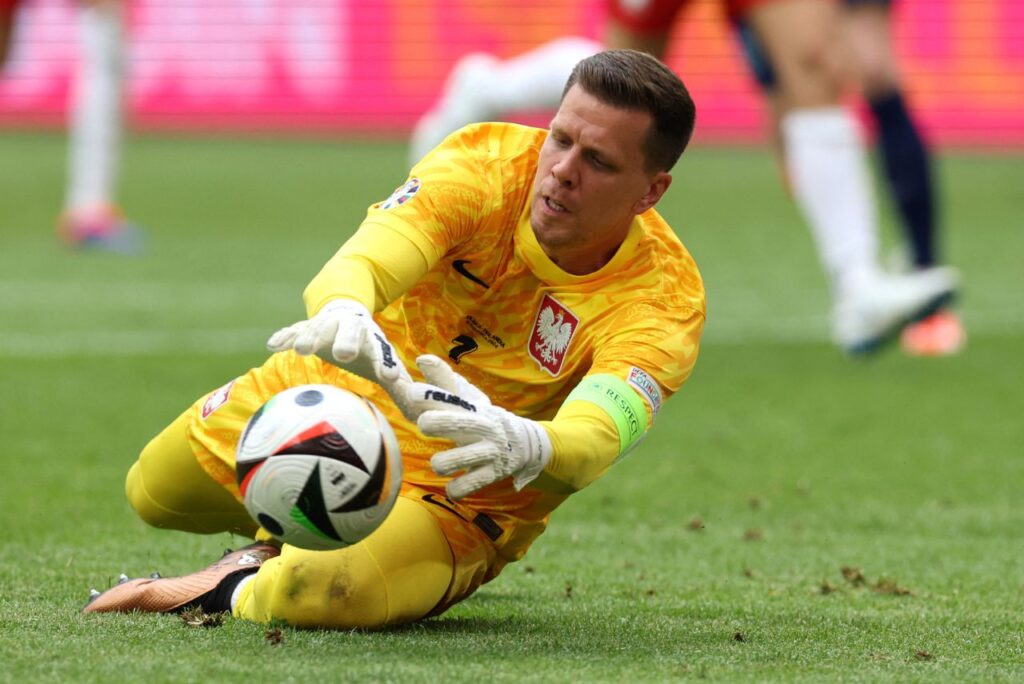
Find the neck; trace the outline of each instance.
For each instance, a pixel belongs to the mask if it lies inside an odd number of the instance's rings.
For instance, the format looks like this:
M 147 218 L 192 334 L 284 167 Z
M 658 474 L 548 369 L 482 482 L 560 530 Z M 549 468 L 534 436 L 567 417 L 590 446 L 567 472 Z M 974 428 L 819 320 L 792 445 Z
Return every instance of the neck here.
M 621 240 L 613 246 L 596 249 L 592 248 L 583 250 L 564 249 L 560 251 L 541 244 L 543 250 L 550 260 L 562 270 L 572 275 L 582 276 L 598 271 L 612 259 L 622 244 Z

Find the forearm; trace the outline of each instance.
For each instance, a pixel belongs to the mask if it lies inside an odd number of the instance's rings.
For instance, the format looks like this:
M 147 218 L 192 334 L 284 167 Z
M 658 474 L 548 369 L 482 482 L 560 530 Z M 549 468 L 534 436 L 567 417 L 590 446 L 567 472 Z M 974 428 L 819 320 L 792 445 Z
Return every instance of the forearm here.
M 323 267 L 306 288 L 303 295 L 307 313 L 311 317 L 330 300 L 341 298 L 357 300 L 372 312 L 380 310 L 403 293 L 423 276 L 437 259 L 432 250 L 409 238 L 406 234 L 379 224 L 363 225 Z
M 553 421 L 540 422 L 547 432 L 552 444 L 552 455 L 542 475 L 534 484 L 540 488 L 566 493 L 578 491 L 602 476 L 617 459 L 621 452 L 618 428 L 609 416 L 594 404 L 582 400 L 565 405 Z
M 552 455 L 544 471 L 546 477 L 536 485 L 567 492 L 577 491 L 599 478 L 617 460 L 628 453 L 642 438 L 653 422 L 648 406 L 634 388 L 615 375 L 601 373 L 588 376 L 572 391 L 552 421 L 541 423 L 548 433 L 552 446 Z

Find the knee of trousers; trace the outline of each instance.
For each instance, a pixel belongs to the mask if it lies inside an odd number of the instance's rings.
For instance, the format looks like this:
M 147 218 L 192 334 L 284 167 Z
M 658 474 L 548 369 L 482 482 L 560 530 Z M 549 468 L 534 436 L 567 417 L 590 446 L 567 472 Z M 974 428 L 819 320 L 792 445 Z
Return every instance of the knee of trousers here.
M 172 480 L 180 481 L 182 486 L 187 486 L 188 473 L 182 473 L 176 464 L 187 461 L 179 456 L 179 452 L 186 452 L 192 457 L 186 439 L 187 416 L 183 414 L 147 443 L 127 473 L 124 486 L 125 494 L 130 506 L 143 521 L 152 526 L 160 528 L 173 528 L 178 517 L 176 502 L 166 500 L 168 495 L 160 493 L 162 481 Z
M 241 617 L 263 622 L 279 619 L 298 627 L 337 629 L 373 629 L 410 622 L 427 616 L 442 601 L 452 582 L 455 570 L 454 560 L 449 544 L 436 520 L 419 504 L 399 497 L 396 507 L 380 529 L 358 544 L 335 551 L 309 551 L 285 545 L 280 556 L 267 562 L 260 570 L 255 580 L 240 597 L 235 613 Z
M 189 529 L 185 524 L 185 516 L 168 508 L 152 495 L 148 489 L 143 475 L 144 469 L 140 461 L 136 461 L 129 470 L 125 482 L 125 492 L 128 503 L 142 521 L 151 526 L 163 529 L 185 529 L 185 531 L 200 531 Z
M 263 603 L 262 620 L 279 619 L 295 627 L 330 629 L 374 629 L 393 624 L 388 598 L 387 579 L 368 552 L 357 545 L 337 552 L 312 552 L 285 546 L 282 554 L 271 566 L 261 569 L 254 588 L 258 595 L 257 603 Z
M 149 496 L 143 483 L 142 468 L 138 460 L 130 468 L 125 481 L 125 494 L 130 506 L 141 519 L 148 524 L 155 527 L 166 527 L 166 510 L 162 508 Z
M 126 476 L 125 493 L 130 506 L 145 523 L 158 528 L 173 529 L 202 534 L 229 532 L 250 536 L 256 531 L 257 525 L 234 497 L 204 473 L 189 450 L 168 450 L 168 440 L 154 439 L 143 451 Z

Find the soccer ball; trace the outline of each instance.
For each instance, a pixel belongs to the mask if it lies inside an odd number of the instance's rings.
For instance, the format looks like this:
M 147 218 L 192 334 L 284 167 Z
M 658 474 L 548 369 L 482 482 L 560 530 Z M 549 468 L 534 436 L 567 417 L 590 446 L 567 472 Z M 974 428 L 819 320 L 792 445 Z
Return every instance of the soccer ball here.
M 236 455 L 237 480 L 247 511 L 268 532 L 282 542 L 307 549 L 320 550 L 336 549 L 353 544 L 373 533 L 393 508 L 402 480 L 402 465 L 397 440 L 389 423 L 371 402 L 349 391 L 330 385 L 302 385 L 278 393 L 252 415 L 238 444 Z

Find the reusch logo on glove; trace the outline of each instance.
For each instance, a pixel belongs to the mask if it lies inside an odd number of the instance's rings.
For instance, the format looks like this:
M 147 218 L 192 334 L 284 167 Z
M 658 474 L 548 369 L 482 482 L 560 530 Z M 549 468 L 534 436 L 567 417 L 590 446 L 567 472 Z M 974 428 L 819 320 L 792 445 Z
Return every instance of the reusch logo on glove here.
M 552 296 L 545 294 L 541 301 L 528 346 L 528 352 L 541 368 L 555 377 L 560 371 L 568 348 L 579 321 L 578 317 Z
M 394 359 L 392 347 L 388 341 L 381 335 L 374 333 L 374 336 L 380 345 L 381 349 L 383 365 L 389 369 L 395 367 L 396 363 Z
M 472 412 L 477 412 L 476 406 L 456 395 L 434 390 L 426 390 L 424 397 L 425 400 L 433 400 L 448 404 L 455 405 Z

